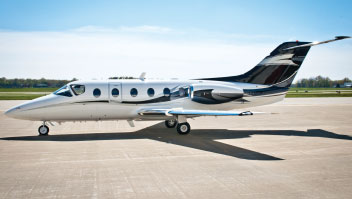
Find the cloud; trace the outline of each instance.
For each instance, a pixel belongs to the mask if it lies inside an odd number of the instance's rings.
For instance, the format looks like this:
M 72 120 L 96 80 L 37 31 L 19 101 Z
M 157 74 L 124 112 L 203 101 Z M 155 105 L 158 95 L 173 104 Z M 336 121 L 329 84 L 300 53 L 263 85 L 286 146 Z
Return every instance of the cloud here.
M 169 28 L 165 27 L 154 26 L 142 25 L 144 26 L 128 27 L 124 26 L 120 27 L 120 30 L 124 32 L 132 32 L 149 33 L 159 33 L 157 34 L 169 33 L 173 32 L 173 30 Z
M 94 33 L 111 32 L 115 32 L 119 29 L 103 28 L 105 27 L 95 26 L 90 25 L 88 26 L 84 26 L 70 30 L 74 32 L 79 32 L 83 33 L 87 32 Z
M 155 26 L 146 25 L 140 26 L 122 26 L 118 28 L 107 28 L 98 26 L 94 26 L 88 25 L 90 26 L 84 26 L 70 30 L 73 32 L 86 33 L 151 33 L 158 34 L 173 33 L 177 32 L 173 30 L 173 29 L 165 27 Z
M 0 32 L 0 67 L 1 75 L 10 78 L 39 78 L 43 77 L 48 78 L 71 79 L 75 77 L 81 79 L 103 79 L 113 76 L 138 76 L 142 72 L 147 72 L 147 78 L 176 78 L 185 79 L 234 75 L 244 73 L 256 65 L 278 45 L 280 41 L 260 42 L 243 42 L 237 34 L 236 39 L 224 36 L 225 34 L 218 35 L 220 39 L 213 40 L 217 37 L 215 33 L 208 37 L 206 33 L 201 35 L 183 31 L 177 31 L 170 28 L 153 26 L 123 27 L 114 29 L 92 26 L 87 26 L 72 30 L 57 32 L 14 32 L 8 31 Z M 349 55 L 352 48 L 351 43 L 342 43 L 332 45 L 328 44 L 322 48 L 312 50 L 298 75 L 299 78 L 326 74 L 332 78 L 342 78 L 346 76 L 352 77 L 351 72 L 346 68 L 351 66 Z M 241 40 L 236 44 L 235 40 Z M 250 37 L 246 36 L 245 40 Z

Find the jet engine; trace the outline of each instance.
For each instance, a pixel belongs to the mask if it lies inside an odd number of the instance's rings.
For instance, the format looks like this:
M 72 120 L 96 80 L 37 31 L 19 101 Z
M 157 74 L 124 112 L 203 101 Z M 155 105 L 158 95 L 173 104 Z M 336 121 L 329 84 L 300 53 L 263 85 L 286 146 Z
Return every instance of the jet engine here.
M 228 102 L 243 98 L 243 90 L 240 88 L 235 87 L 231 86 L 222 85 L 210 84 L 194 84 L 190 86 L 191 94 L 191 100 L 198 103 L 205 104 L 219 104 Z

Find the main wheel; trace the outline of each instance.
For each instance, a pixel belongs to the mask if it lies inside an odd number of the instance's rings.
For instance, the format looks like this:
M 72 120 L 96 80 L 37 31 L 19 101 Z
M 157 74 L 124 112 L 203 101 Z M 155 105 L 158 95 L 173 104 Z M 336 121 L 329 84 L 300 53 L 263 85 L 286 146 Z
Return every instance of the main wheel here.
M 49 131 L 49 127 L 45 125 L 41 125 L 38 129 L 39 134 L 40 136 L 44 135 L 48 135 Z
M 177 132 L 182 135 L 188 134 L 189 133 L 191 129 L 189 123 L 185 122 L 186 123 L 179 123 L 177 126 Z
M 167 120 L 166 119 L 165 124 L 167 128 L 173 128 L 177 125 L 177 121 L 174 119 L 172 120 Z

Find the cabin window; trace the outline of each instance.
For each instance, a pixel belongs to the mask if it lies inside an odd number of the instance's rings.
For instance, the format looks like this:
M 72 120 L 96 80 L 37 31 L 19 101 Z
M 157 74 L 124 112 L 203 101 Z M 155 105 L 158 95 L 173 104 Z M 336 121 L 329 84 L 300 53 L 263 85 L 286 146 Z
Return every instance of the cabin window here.
M 170 89 L 168 88 L 164 88 L 163 92 L 164 96 L 168 96 L 166 97 L 170 96 Z
M 132 97 L 136 97 L 138 94 L 138 92 L 136 88 L 132 88 L 130 92 L 130 93 Z
M 72 84 L 71 87 L 72 90 L 75 95 L 79 95 L 84 93 L 85 91 L 85 86 L 83 85 Z
M 153 88 L 149 88 L 147 91 L 147 93 L 149 97 L 153 97 L 155 93 L 155 92 Z
M 119 95 L 119 90 L 117 88 L 113 88 L 115 89 L 112 89 L 111 93 L 113 97 L 118 97 Z
M 100 89 L 96 88 L 97 89 L 94 89 L 93 93 L 94 97 L 98 98 L 99 96 L 100 98 L 101 93 Z
M 66 85 L 62 87 L 53 93 L 53 94 L 58 95 L 69 97 L 72 97 L 72 95 L 68 87 L 66 86 L 68 85 Z

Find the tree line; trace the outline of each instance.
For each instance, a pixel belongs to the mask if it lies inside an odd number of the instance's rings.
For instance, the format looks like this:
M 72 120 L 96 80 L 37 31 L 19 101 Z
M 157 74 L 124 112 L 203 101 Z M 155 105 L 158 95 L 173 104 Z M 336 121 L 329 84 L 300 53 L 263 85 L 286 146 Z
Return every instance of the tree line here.
M 25 79 L 21 78 L 9 79 L 3 77 L 1 78 L 0 79 L 0 88 L 39 88 L 43 87 L 48 88 L 56 88 L 61 87 L 65 85 L 70 82 L 75 81 L 78 79 L 74 78 L 71 80 L 63 80 L 47 79 L 43 78 L 39 79 Z M 108 79 L 136 79 L 135 77 L 121 76 L 119 77 L 111 77 Z
M 61 87 L 69 82 L 77 80 L 78 79 L 66 80 L 59 80 L 40 78 L 42 79 L 23 79 L 19 78 L 11 79 L 6 79 L 5 77 L 1 77 L 3 78 L 0 78 L 0 88 L 38 88 L 42 87 L 49 88 L 54 88 Z
M 294 85 L 293 83 L 291 87 L 304 88 L 328 88 L 339 87 L 343 85 L 344 85 L 344 83 L 350 82 L 352 81 L 348 78 L 347 77 L 341 80 L 332 80 L 328 77 L 316 76 L 318 77 L 305 78 L 298 80 Z

